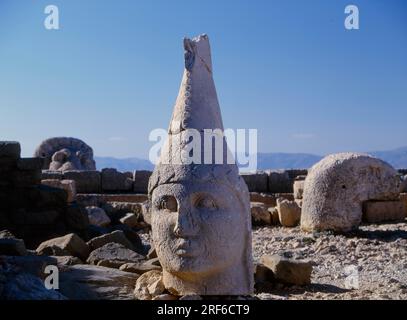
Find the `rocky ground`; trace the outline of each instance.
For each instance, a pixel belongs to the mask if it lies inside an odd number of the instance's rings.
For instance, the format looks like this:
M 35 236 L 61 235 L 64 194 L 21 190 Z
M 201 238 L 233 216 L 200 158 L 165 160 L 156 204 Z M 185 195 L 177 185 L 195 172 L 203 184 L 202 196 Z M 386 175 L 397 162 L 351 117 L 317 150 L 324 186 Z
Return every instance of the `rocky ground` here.
M 255 279 L 255 294 L 251 297 L 238 297 L 244 299 L 278 300 L 293 299 L 309 300 L 314 299 L 330 300 L 335 299 L 382 299 L 407 300 L 407 221 L 400 223 L 364 224 L 356 232 L 344 234 L 335 234 L 331 232 L 305 233 L 298 227 L 284 227 L 280 225 L 253 226 L 253 257 L 256 268 Z M 102 233 L 86 242 L 77 235 L 72 233 L 63 237 L 51 239 L 44 242 L 34 250 L 26 249 L 23 240 L 15 238 L 12 234 L 6 231 L 0 232 L 0 299 L 41 299 L 136 299 L 173 300 L 179 298 L 169 294 L 162 283 L 160 263 L 151 244 L 151 229 L 143 223 L 138 222 L 135 214 L 126 214 L 120 223 L 106 227 L 93 226 L 90 230 Z M 58 291 L 47 290 L 44 286 L 44 268 L 50 265 L 58 266 L 60 287 Z M 89 213 L 102 215 L 103 210 L 93 210 Z M 235 297 L 205 297 L 212 299 L 237 298 Z M 286 282 L 306 285 L 288 285 Z M 184 299 L 200 298 L 193 296 Z M 104 220 L 95 219 L 96 223 Z M 138 226 L 133 228 L 128 224 Z
M 257 291 L 256 296 L 261 299 L 407 299 L 407 223 L 394 223 L 396 224 L 362 225 L 357 232 L 345 235 L 326 233 L 318 233 L 310 234 L 302 232 L 299 227 L 292 228 L 280 227 L 256 227 L 253 231 L 253 251 L 254 259 L 257 263 L 263 254 L 280 254 L 292 259 L 311 260 L 314 264 L 311 280 L 311 284 L 303 287 L 275 284 Z

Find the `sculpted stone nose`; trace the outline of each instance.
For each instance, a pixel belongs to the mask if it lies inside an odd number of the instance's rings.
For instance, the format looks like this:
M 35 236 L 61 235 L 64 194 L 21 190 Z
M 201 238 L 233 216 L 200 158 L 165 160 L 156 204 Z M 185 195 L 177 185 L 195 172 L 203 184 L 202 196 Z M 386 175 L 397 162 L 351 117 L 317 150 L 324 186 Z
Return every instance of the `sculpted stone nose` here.
M 174 227 L 174 233 L 177 237 L 184 238 L 193 237 L 197 235 L 199 231 L 199 225 L 189 210 L 183 210 L 181 209 L 178 214 L 178 217 L 176 223 Z

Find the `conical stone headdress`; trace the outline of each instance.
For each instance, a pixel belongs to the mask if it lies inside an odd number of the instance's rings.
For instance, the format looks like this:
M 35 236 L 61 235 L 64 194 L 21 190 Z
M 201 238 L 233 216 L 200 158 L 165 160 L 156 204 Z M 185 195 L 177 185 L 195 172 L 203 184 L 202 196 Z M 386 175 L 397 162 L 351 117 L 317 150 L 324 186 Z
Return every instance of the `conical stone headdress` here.
M 216 180 L 230 185 L 244 196 L 248 193 L 246 185 L 239 175 L 237 166 L 234 164 L 233 157 L 227 147 L 226 139 L 223 135 L 224 129 L 217 95 L 212 73 L 212 65 L 208 35 L 201 35 L 192 39 L 184 38 L 184 48 L 185 68 L 178 96 L 175 105 L 168 131 L 168 137 L 161 151 L 160 157 L 149 183 L 149 195 L 160 184 L 179 182 L 192 179 L 207 180 Z M 205 149 L 205 130 L 212 130 L 222 142 L 220 149 L 220 157 L 216 158 L 215 154 L 219 149 L 214 141 L 209 141 L 210 147 Z M 193 151 L 187 149 L 190 144 L 192 130 L 195 134 L 192 140 L 200 138 L 201 142 L 196 145 Z M 191 158 L 191 152 L 198 152 L 193 159 L 199 159 L 186 164 L 185 157 Z

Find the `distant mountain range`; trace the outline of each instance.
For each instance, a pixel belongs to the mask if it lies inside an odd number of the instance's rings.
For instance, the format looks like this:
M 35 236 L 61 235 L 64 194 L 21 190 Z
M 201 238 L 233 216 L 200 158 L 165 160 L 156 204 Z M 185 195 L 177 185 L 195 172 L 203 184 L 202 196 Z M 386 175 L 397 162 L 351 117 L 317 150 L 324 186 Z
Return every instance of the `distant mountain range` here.
M 130 158 L 120 159 L 112 157 L 95 157 L 96 165 L 98 171 L 104 168 L 114 168 L 121 172 L 131 171 L 138 170 L 154 170 L 154 165 L 148 160 L 137 158 Z
M 275 169 L 298 169 L 309 168 L 323 158 L 322 156 L 303 153 L 258 153 L 258 170 Z M 98 171 L 103 168 L 115 168 L 118 170 L 123 172 L 137 170 L 151 170 L 155 167 L 150 161 L 138 158 L 133 158 L 119 159 L 111 157 L 95 157 Z M 382 151 L 366 152 L 387 162 L 397 169 L 407 168 L 407 146 L 393 150 L 387 151 Z

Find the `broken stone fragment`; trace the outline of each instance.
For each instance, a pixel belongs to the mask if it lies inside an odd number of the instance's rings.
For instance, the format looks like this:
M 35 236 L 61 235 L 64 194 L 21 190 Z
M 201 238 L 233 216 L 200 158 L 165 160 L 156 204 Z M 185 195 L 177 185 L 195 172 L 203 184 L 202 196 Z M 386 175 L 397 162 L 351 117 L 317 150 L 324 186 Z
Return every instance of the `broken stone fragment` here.
M 134 288 L 138 275 L 134 273 L 130 273 L 100 266 L 88 265 L 76 265 L 63 268 L 60 273 L 60 287 L 59 291 L 65 296 L 73 300 L 134 300 Z
M 270 213 L 266 205 L 262 203 L 256 202 L 252 202 L 250 203 L 251 207 L 251 211 L 252 221 L 253 225 L 271 225 L 272 223 L 272 218 Z
M 271 220 L 273 225 L 278 225 L 280 222 L 279 217 L 279 213 L 276 207 L 271 207 L 267 209 L 271 216 Z
M 37 254 L 48 255 L 59 255 L 57 256 L 66 255 L 71 255 L 79 258 L 85 261 L 89 255 L 90 250 L 88 246 L 80 237 L 72 233 L 65 236 L 57 238 L 52 239 L 44 242 L 40 244 L 36 250 Z
M 76 184 L 74 180 L 65 180 L 51 179 L 47 179 L 45 180 L 41 180 L 41 184 L 56 188 L 58 188 L 62 189 L 66 191 L 68 196 L 67 201 L 70 203 L 76 201 Z
M 311 280 L 312 267 L 312 263 L 307 261 L 299 261 L 286 258 L 279 255 L 265 255 L 260 258 L 261 263 L 272 271 L 276 279 L 284 283 L 296 285 L 305 285 L 310 284 Z
M 140 276 L 137 280 L 136 285 L 134 291 L 134 295 L 137 300 L 152 300 L 156 296 L 158 296 L 165 292 L 165 288 L 163 282 L 162 276 L 162 272 L 153 270 L 145 273 Z
M 135 249 L 133 245 L 126 237 L 123 231 L 117 230 L 110 233 L 102 235 L 98 237 L 94 238 L 87 242 L 88 245 L 92 251 L 101 247 L 109 243 L 117 243 L 122 245 L 128 249 L 133 250 Z
M 133 263 L 128 263 L 121 265 L 119 269 L 123 271 L 135 273 L 140 274 L 140 275 L 145 273 L 149 271 L 162 271 L 162 270 L 161 266 L 156 266 L 158 265 L 153 264 L 153 261 L 145 261 L 147 262 Z
M 301 209 L 295 201 L 291 201 L 287 200 L 277 199 L 277 208 L 279 216 L 279 220 L 281 225 L 287 227 L 294 227 L 298 225 L 300 221 L 301 217 Z
M 111 222 L 111 220 L 110 219 L 102 208 L 92 206 L 90 207 L 86 207 L 87 213 L 88 211 L 89 222 L 90 224 L 102 227 L 108 226 Z
M 120 219 L 120 222 L 132 228 L 137 226 L 138 224 L 138 217 L 133 213 L 127 213 L 125 216 Z
M 263 203 L 269 207 L 273 207 L 276 206 L 276 198 L 274 194 L 259 193 L 255 192 L 250 192 L 250 202 L 258 202 Z
M 109 243 L 101 247 L 92 251 L 89 256 L 87 260 L 88 264 L 108 266 L 114 268 L 118 268 L 122 265 L 126 263 L 137 263 L 144 260 L 145 257 L 131 250 L 120 244 L 116 243 Z
M 274 282 L 275 278 L 273 271 L 271 269 L 260 263 L 255 265 L 255 273 L 254 275 L 255 279 L 255 283 L 272 282 Z

